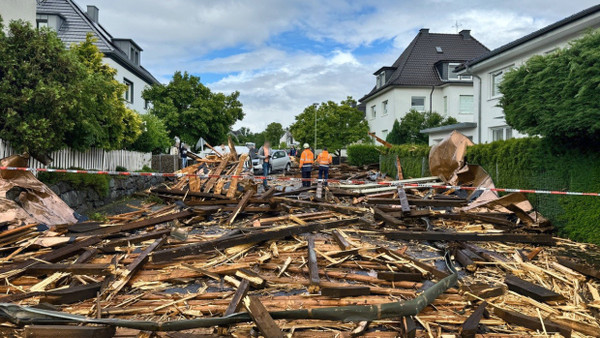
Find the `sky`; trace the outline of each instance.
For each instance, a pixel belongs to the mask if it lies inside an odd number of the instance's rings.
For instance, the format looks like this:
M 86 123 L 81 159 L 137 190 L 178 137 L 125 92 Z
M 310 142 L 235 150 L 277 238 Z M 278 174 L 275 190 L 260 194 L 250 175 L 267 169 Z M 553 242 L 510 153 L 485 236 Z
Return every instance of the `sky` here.
M 429 28 L 432 33 L 454 33 L 463 29 L 470 29 L 473 36 L 489 48 L 493 49 L 598 3 L 591 0 L 415 0 L 244 0 L 75 0 L 80 6 L 95 5 L 100 9 L 99 21 L 115 38 L 133 38 L 143 49 L 141 62 L 160 82 L 167 83 L 176 70 L 185 71 L 198 76 L 211 90 L 228 93 L 238 90 L 246 117 L 233 128 L 248 127 L 254 132 L 261 132 L 270 122 L 278 122 L 287 128 L 308 105 L 332 100 L 338 102 L 350 96 L 358 100 L 375 86 L 373 72 L 382 67 L 391 65 L 421 28 Z

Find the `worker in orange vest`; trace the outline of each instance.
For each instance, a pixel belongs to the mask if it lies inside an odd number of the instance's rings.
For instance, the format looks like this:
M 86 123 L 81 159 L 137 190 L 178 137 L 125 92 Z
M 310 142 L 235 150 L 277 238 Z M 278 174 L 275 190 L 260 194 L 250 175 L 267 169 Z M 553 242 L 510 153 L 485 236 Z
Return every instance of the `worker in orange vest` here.
M 302 174 L 303 179 L 302 184 L 303 187 L 311 187 L 311 181 L 310 181 L 313 163 L 314 161 L 314 154 L 310 149 L 308 143 L 304 143 L 304 149 L 300 157 L 300 166 Z
M 316 160 L 315 162 L 319 165 L 318 178 L 319 180 L 324 179 L 324 184 L 326 187 L 328 176 L 329 166 L 332 162 L 332 157 L 328 152 L 327 147 L 324 147 L 322 152 L 318 155 Z

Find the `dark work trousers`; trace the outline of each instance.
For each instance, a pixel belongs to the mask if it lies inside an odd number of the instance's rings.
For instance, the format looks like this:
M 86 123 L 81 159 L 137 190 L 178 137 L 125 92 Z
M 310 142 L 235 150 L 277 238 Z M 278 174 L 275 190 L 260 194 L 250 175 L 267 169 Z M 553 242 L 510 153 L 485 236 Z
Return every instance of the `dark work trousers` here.
M 305 179 L 310 179 L 311 177 L 312 165 L 304 165 L 302 168 L 302 178 Z M 309 180 L 303 180 L 302 182 L 302 186 L 305 187 L 310 187 L 311 185 L 311 181 Z
M 323 183 L 324 186 L 327 186 L 327 182 L 328 176 L 329 167 L 327 166 L 319 166 L 318 177 L 320 179 L 325 179 L 325 181 Z
M 269 173 L 269 162 L 263 162 L 263 176 L 265 176 L 265 178 L 263 181 L 263 185 L 265 189 L 268 187 L 268 183 L 266 177 Z

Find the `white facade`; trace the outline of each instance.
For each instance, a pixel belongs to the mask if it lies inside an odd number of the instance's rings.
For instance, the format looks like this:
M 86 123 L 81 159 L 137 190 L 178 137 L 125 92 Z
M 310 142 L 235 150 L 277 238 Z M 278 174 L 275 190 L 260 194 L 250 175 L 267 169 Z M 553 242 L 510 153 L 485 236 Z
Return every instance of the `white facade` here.
M 436 112 L 445 117 L 454 117 L 460 122 L 474 122 L 474 99 L 471 81 L 459 84 L 453 83 L 440 86 L 433 87 L 392 87 L 373 96 L 364 101 L 366 108 L 366 116 L 371 132 L 384 139 L 391 130 L 395 120 L 399 121 L 412 109 L 420 111 L 431 111 Z M 423 103 L 421 106 L 421 99 Z
M 117 70 L 115 77 L 116 80 L 121 83 L 128 84 L 128 91 L 125 96 L 125 100 L 128 108 L 135 110 L 139 113 L 143 114 L 146 113 L 149 108 L 146 102 L 142 97 L 142 91 L 150 86 L 150 85 L 138 76 L 112 59 L 104 56 L 103 61 L 111 67 Z
M 4 26 L 7 27 L 11 20 L 23 20 L 29 22 L 34 26 L 36 22 L 36 0 L 0 0 L 0 15 L 2 18 Z
M 477 122 L 477 130 L 473 139 L 475 143 L 486 143 L 498 140 L 525 136 L 507 126 L 502 108 L 498 107 L 500 96 L 494 85 L 501 81 L 503 72 L 522 65 L 532 56 L 551 53 L 560 48 L 568 47 L 570 41 L 582 36 L 590 29 L 596 29 L 600 27 L 600 13 L 595 13 L 551 31 L 487 59 L 475 64 L 464 71 L 474 75 L 474 85 L 473 90 L 475 106 L 474 122 Z

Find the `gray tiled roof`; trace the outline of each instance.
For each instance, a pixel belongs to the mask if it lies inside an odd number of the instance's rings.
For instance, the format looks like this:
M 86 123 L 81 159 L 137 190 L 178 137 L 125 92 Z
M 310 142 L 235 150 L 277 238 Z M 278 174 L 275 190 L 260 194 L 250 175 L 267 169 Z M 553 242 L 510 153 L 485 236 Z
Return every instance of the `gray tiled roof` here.
M 137 75 L 149 84 L 158 83 L 154 76 L 143 67 L 135 64 L 128 59 L 126 54 L 112 43 L 113 38 L 101 25 L 94 23 L 80 7 L 71 0 L 46 0 L 42 1 L 38 1 L 37 10 L 37 14 L 60 14 L 65 20 L 57 33 L 58 37 L 68 46 L 74 43 L 79 43 L 85 41 L 87 33 L 92 33 L 97 40 L 95 44 L 106 56 L 114 60 Z
M 438 86 L 448 82 L 442 81 L 434 65 L 439 61 L 464 62 L 489 51 L 489 49 L 467 33 L 466 38 L 461 34 L 449 34 L 429 33 L 427 29 L 422 29 L 407 47 L 397 60 L 392 64 L 393 71 L 383 86 L 379 88 L 374 87 L 371 92 L 363 97 L 360 102 L 379 92 L 393 86 Z M 441 47 L 442 53 L 436 52 L 436 47 Z

